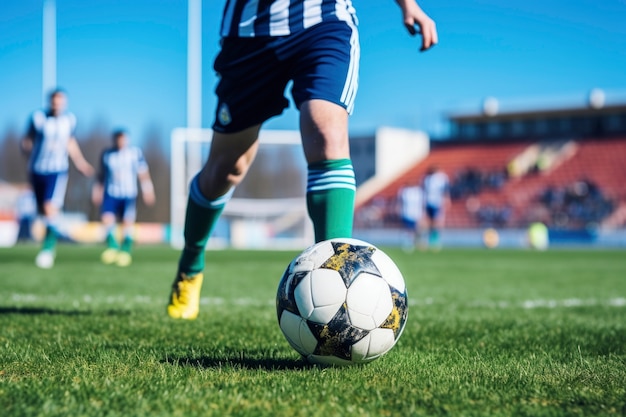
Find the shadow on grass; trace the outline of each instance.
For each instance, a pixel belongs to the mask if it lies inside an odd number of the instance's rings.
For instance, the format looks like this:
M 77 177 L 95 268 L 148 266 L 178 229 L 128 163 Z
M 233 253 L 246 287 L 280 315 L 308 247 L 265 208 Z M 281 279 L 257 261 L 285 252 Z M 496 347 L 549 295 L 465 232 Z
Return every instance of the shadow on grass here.
M 236 356 L 229 357 L 225 356 L 215 357 L 185 358 L 166 358 L 160 362 L 183 367 L 212 368 L 216 369 L 225 368 L 252 370 L 258 369 L 271 371 L 282 370 L 295 370 L 308 369 L 316 367 L 302 360 L 296 359 L 286 359 L 264 358 L 260 359 L 254 358 L 246 358 L 244 351 Z
M 43 307 L 0 307 L 0 315 L 16 314 L 23 315 L 50 315 L 73 316 L 99 315 L 112 316 L 126 316 L 131 314 L 131 312 L 127 310 L 108 310 L 95 312 L 90 310 L 66 310 Z

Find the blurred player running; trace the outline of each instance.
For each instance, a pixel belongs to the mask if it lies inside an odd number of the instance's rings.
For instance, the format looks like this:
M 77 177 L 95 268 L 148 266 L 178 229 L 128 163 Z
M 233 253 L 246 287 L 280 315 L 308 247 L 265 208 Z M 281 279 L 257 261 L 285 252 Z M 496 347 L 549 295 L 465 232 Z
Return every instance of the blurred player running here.
M 402 243 L 406 251 L 412 251 L 419 244 L 421 221 L 424 210 L 424 202 L 423 191 L 419 184 L 410 184 L 401 188 L 398 194 L 398 198 L 400 205 L 400 217 L 406 232 L 406 236 Z
M 56 244 L 58 237 L 58 215 L 63 206 L 68 178 L 69 160 L 70 158 L 77 169 L 85 176 L 92 176 L 94 171 L 92 166 L 86 161 L 75 138 L 76 117 L 71 113 L 66 111 L 67 103 L 67 96 L 63 90 L 57 89 L 52 92 L 49 97 L 49 109 L 34 111 L 30 119 L 27 132 L 21 143 L 22 149 L 29 157 L 28 167 L 29 171 L 29 179 L 36 199 L 38 214 L 43 216 L 46 230 L 41 249 L 34 261 L 38 267 L 48 269 L 54 265 Z
M 102 262 L 106 264 L 115 264 L 122 267 L 130 265 L 132 261 L 131 252 L 133 241 L 133 233 L 136 217 L 136 201 L 138 193 L 137 181 L 139 180 L 144 202 L 148 205 L 153 205 L 155 201 L 154 190 L 148 167 L 142 152 L 138 147 L 129 145 L 127 132 L 118 129 L 112 134 L 113 146 L 103 151 L 101 156 L 99 174 L 92 192 L 92 199 L 95 205 L 101 205 L 101 220 L 105 229 L 107 249 L 101 255 Z M 123 239 L 120 246 L 115 236 L 115 230 L 118 221 L 122 223 L 123 229 Z
M 184 229 L 185 245 L 180 257 L 167 311 L 172 318 L 193 319 L 198 315 L 200 293 L 203 277 L 205 246 L 216 222 L 237 185 L 243 180 L 257 152 L 259 131 L 265 121 L 282 113 L 289 104 L 284 91 L 291 81 L 291 95 L 300 114 L 300 130 L 303 148 L 308 165 L 306 196 L 308 212 L 314 226 L 316 241 L 351 236 L 356 184 L 349 150 L 348 131 L 348 117 L 352 112 L 357 91 L 360 50 L 356 15 L 351 0 L 226 0 L 221 28 L 221 50 L 215 60 L 214 67 L 220 77 L 216 90 L 217 102 L 210 153 L 207 161 L 198 175 L 191 182 Z M 411 34 L 421 33 L 421 49 L 426 50 L 438 42 L 435 24 L 421 9 L 414 0 L 396 0 L 402 11 L 404 25 Z
M 440 233 L 444 225 L 446 212 L 450 204 L 449 187 L 449 179 L 446 173 L 437 166 L 430 166 L 423 181 L 423 187 L 425 198 L 426 217 L 428 221 L 428 243 L 431 248 L 435 250 L 441 249 L 441 237 Z

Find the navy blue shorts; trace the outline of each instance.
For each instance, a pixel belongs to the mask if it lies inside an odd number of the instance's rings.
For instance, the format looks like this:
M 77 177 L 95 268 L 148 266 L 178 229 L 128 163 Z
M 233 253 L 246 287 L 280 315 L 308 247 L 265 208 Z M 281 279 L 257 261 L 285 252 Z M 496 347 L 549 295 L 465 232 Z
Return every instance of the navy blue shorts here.
M 439 217 L 442 212 L 441 207 L 427 204 L 425 209 L 427 216 L 431 219 L 436 219 Z
M 415 219 L 402 216 L 401 220 L 404 227 L 409 230 L 413 230 L 417 229 L 418 223 L 419 222 Z
M 116 198 L 105 193 L 103 199 L 101 210 L 101 214 L 109 213 L 114 215 L 117 220 L 122 220 L 134 222 L 136 218 L 136 198 Z
M 30 176 L 30 180 L 37 206 L 38 214 L 44 214 L 43 211 L 44 204 L 49 202 L 59 209 L 63 207 L 67 184 L 68 178 L 67 172 L 60 173 L 43 174 L 31 173 Z
M 218 100 L 213 130 L 223 133 L 235 133 L 263 122 L 282 113 L 290 104 L 284 93 L 288 83 L 293 80 L 291 94 L 298 110 L 303 102 L 313 99 L 327 100 L 343 107 L 351 114 L 358 86 L 358 72 L 360 52 L 357 29 L 344 22 L 324 22 L 303 31 L 283 37 L 223 38 L 221 50 L 214 62 L 214 68 L 220 78 L 216 91 Z

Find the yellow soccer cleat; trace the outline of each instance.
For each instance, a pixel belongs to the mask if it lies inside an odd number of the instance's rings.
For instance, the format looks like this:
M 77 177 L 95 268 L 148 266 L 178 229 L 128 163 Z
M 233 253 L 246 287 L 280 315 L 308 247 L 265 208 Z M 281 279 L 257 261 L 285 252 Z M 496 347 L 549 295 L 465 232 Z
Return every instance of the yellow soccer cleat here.
M 191 276 L 183 273 L 179 273 L 176 278 L 172 286 L 172 290 L 169 304 L 167 310 L 169 316 L 176 319 L 183 319 L 192 320 L 196 318 L 199 312 L 200 295 L 203 279 L 203 274 L 201 273 Z
M 118 250 L 114 248 L 109 248 L 102 252 L 102 253 L 100 258 L 102 263 L 109 265 L 115 263 L 117 259 L 118 254 Z
M 122 251 L 117 254 L 117 256 L 115 262 L 117 266 L 121 267 L 125 267 L 129 266 L 132 262 L 132 258 L 130 254 L 130 253 Z

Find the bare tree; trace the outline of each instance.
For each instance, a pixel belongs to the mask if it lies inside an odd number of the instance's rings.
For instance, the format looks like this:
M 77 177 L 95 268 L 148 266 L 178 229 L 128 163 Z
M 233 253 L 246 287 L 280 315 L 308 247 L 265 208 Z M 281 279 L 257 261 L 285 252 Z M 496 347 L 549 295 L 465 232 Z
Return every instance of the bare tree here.
M 158 222 L 165 223 L 169 222 L 170 216 L 170 164 L 168 156 L 166 155 L 162 146 L 163 142 L 160 130 L 157 126 L 150 126 L 145 136 L 142 147 L 144 155 L 149 167 L 155 190 L 156 198 L 156 203 L 153 207 L 148 207 L 144 205 L 142 199 L 138 199 L 137 212 L 137 217 L 138 221 L 147 222 Z
M 14 127 L 10 127 L 5 133 L 3 138 L 0 142 L 0 179 L 12 183 L 25 183 L 27 180 L 27 158 L 22 152 L 20 146 L 21 136 Z
M 65 201 L 65 211 L 86 213 L 90 220 L 96 220 L 100 217 L 97 208 L 94 208 L 91 202 L 91 189 L 93 185 L 94 178 L 86 178 L 79 173 L 72 165 L 69 174 L 68 186 Z M 85 157 L 92 165 L 98 169 L 99 160 L 102 150 L 109 146 L 111 142 L 110 135 L 110 129 L 103 120 L 98 120 L 86 135 L 78 135 L 77 139 Z

